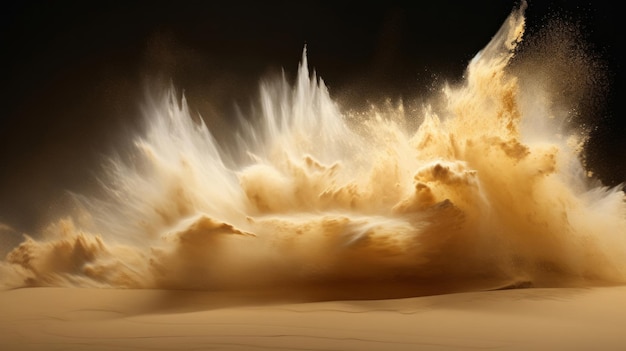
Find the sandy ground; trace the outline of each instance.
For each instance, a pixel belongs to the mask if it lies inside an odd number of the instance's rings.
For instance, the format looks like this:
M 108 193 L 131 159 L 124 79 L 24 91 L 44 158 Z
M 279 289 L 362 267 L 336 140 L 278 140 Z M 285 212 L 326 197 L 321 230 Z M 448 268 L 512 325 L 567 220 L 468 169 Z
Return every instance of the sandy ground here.
M 626 287 L 603 287 L 584 289 L 518 289 L 439 295 L 405 299 L 292 303 L 256 300 L 244 294 L 141 290 L 43 288 L 20 289 L 0 292 L 0 350 L 20 350 L 433 350 L 482 349 L 535 350 L 626 350 Z

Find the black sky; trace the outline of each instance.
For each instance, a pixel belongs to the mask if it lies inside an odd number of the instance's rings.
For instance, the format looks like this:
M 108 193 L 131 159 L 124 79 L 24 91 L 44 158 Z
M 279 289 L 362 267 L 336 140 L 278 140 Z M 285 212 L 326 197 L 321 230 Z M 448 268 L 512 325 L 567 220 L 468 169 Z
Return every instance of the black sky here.
M 150 80 L 171 79 L 177 88 L 184 89 L 192 108 L 207 116 L 217 115 L 228 116 L 235 103 L 246 105 L 256 97 L 259 79 L 284 69 L 290 77 L 295 73 L 304 45 L 308 48 L 309 63 L 326 82 L 332 95 L 342 101 L 375 101 L 385 98 L 409 98 L 426 92 L 435 75 L 445 79 L 460 79 L 467 62 L 488 42 L 518 2 L 512 1 L 435 1 L 428 3 L 417 1 L 227 1 L 26 1 L 2 6 L 2 45 L 5 59 L 0 127 L 0 221 L 23 231 L 32 231 L 62 206 L 64 190 L 85 192 L 92 184 L 101 156 L 111 151 L 136 124 L 146 84 Z M 578 23 L 591 50 L 605 61 L 610 80 L 607 102 L 593 112 L 596 126 L 587 153 L 591 167 L 605 184 L 613 186 L 626 181 L 624 109 L 624 72 L 617 6 L 609 2 L 529 1 L 527 20 L 531 32 L 556 15 Z

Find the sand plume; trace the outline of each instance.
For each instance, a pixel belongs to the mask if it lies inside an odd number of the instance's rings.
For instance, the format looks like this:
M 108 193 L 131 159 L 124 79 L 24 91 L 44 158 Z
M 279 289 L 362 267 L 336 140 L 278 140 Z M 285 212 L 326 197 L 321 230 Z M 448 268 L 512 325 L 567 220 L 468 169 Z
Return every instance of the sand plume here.
M 621 188 L 609 189 L 591 181 L 580 160 L 585 138 L 578 130 L 565 137 L 552 120 L 568 107 L 553 103 L 549 84 L 540 90 L 531 82 L 541 72 L 547 80 L 551 70 L 541 70 L 541 61 L 528 58 L 511 66 L 524 33 L 524 3 L 513 11 L 489 44 L 472 59 L 460 84 L 445 84 L 417 116 L 401 108 L 376 110 L 355 117 L 345 112 L 333 101 L 324 82 L 309 70 L 305 49 L 294 84 L 285 77 L 260 84 L 259 114 L 241 120 L 228 145 L 218 144 L 209 129 L 198 116 L 192 115 L 184 97 L 180 98 L 173 87 L 145 102 L 145 131 L 135 138 L 135 148 L 109 160 L 102 181 L 107 197 L 80 196 L 81 212 L 55 223 L 40 238 L 28 237 L 0 263 L 4 286 L 94 286 L 220 290 L 319 287 L 346 295 L 346 286 L 375 287 L 412 286 L 407 294 L 418 294 L 430 287 L 437 291 L 478 289 L 519 282 L 542 286 L 623 283 L 626 279 L 626 200 Z M 415 131 L 407 127 L 409 121 L 421 123 Z M 354 296 L 364 293 L 354 287 Z

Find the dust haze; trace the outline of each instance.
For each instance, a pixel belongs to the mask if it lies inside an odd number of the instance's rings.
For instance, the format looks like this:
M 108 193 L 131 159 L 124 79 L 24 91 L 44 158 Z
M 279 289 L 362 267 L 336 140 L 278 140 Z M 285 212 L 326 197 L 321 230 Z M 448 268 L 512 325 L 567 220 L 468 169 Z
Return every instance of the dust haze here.
M 440 83 L 416 110 L 410 102 L 373 106 L 342 106 L 332 98 L 319 72 L 313 71 L 305 46 L 295 81 L 284 75 L 259 83 L 257 108 L 240 117 L 234 128 L 210 129 L 188 104 L 182 87 L 154 85 L 144 104 L 143 130 L 104 162 L 99 192 L 75 195 L 75 207 L 41 233 L 34 233 L 12 247 L 0 265 L 2 287 L 51 286 L 217 290 L 277 290 L 294 296 L 319 292 L 328 297 L 393 297 L 457 291 L 481 290 L 520 285 L 546 287 L 616 284 L 626 282 L 626 200 L 621 187 L 607 188 L 586 169 L 582 157 L 589 131 L 568 125 L 579 102 L 603 82 L 601 68 L 582 51 L 577 51 L 576 73 L 568 77 L 567 94 L 563 94 L 563 67 L 558 60 L 572 55 L 550 55 L 551 60 L 541 59 L 546 52 L 563 53 L 562 40 L 548 37 L 524 47 L 525 3 L 513 11 L 492 39 L 469 63 L 460 83 Z M 0 224 L 0 235 L 13 229 Z

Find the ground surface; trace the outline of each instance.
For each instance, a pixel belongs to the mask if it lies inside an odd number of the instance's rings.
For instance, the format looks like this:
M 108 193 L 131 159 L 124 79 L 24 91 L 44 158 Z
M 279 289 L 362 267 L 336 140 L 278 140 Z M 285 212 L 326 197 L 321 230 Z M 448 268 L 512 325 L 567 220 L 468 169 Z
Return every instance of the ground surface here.
M 623 350 L 626 345 L 626 286 L 586 289 L 519 289 L 440 295 L 405 299 L 300 303 L 251 302 L 250 296 L 231 294 L 137 290 L 42 288 L 20 289 L 0 292 L 0 343 L 2 350 L 324 350 L 442 350 L 469 349 L 546 350 Z

